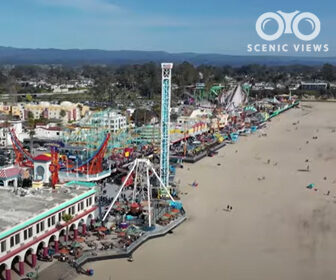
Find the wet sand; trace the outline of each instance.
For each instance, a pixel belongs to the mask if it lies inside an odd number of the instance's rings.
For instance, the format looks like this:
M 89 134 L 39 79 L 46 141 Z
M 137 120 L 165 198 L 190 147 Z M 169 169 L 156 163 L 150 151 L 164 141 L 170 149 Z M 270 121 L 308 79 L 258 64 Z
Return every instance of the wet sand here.
M 181 180 L 182 192 L 187 194 L 182 197 L 189 219 L 171 234 L 159 239 L 152 240 L 141 246 L 134 254 L 134 263 L 129 263 L 126 259 L 105 261 L 87 264 L 85 268 L 93 268 L 96 274 L 90 279 L 109 280 L 109 279 L 138 280 L 158 279 L 162 280 L 181 279 L 278 280 L 289 279 L 297 280 L 336 279 L 336 269 L 333 258 L 336 254 L 336 135 L 336 103 L 303 103 L 300 109 L 293 109 L 272 120 L 269 127 L 251 136 L 241 137 L 238 143 L 224 148 L 213 158 L 208 157 L 195 164 L 185 164 L 184 169 L 179 169 L 177 176 Z M 309 183 L 314 183 L 318 191 L 306 189 Z M 189 186 L 195 179 L 199 184 L 196 189 Z M 230 212 L 225 211 L 227 204 L 231 204 L 234 209 Z M 88 276 L 79 276 L 77 280 L 88 279 Z M 309 164 L 309 172 L 299 171 L 307 168 Z M 325 195 L 329 189 L 331 192 L 329 196 Z M 299 124 L 293 125 L 298 120 Z M 267 136 L 261 136 L 265 132 Z

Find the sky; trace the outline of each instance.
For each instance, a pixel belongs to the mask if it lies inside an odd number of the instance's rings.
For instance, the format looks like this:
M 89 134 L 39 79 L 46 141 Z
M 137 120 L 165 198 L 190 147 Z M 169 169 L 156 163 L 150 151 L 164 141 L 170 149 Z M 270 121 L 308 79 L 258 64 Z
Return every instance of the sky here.
M 206 0 L 171 0 L 167 1 L 155 0 L 11 0 L 1 1 L 0 18 L 0 46 L 5 46 L 31 48 L 90 49 L 119 50 L 137 50 L 179 52 L 216 53 L 237 55 L 242 54 L 247 54 L 247 44 L 269 43 L 258 37 L 255 27 L 257 18 L 265 12 L 275 12 L 279 10 L 286 12 L 300 11 L 314 13 L 321 21 L 321 31 L 318 37 L 309 43 L 329 44 L 329 52 L 322 55 L 336 55 L 336 2 L 329 0 L 323 1 L 283 0 L 279 1 L 261 0 Z M 277 44 L 307 43 L 297 39 L 291 34 L 284 34 L 281 38 L 273 42 Z M 273 23 L 268 23 L 271 31 Z M 308 27 L 303 24 L 303 29 Z

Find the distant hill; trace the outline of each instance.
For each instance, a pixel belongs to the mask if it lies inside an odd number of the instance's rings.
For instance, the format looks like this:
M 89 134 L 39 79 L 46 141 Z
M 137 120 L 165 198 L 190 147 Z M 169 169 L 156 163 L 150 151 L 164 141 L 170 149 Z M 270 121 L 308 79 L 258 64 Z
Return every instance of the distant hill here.
M 294 64 L 311 65 L 320 65 L 326 63 L 336 64 L 336 57 L 322 57 L 318 58 L 314 57 L 265 56 L 237 56 L 217 54 L 178 53 L 171 53 L 160 51 L 132 51 L 126 50 L 116 51 L 68 49 L 70 50 L 50 49 L 29 49 L 5 47 L 0 47 L 0 64 L 60 64 L 73 65 L 96 64 L 113 64 L 117 65 L 130 64 L 139 64 L 152 61 L 157 63 L 162 62 L 170 62 L 179 63 L 187 61 L 196 65 L 205 64 L 220 66 L 225 65 L 238 66 L 250 64 L 281 65 L 290 65 Z

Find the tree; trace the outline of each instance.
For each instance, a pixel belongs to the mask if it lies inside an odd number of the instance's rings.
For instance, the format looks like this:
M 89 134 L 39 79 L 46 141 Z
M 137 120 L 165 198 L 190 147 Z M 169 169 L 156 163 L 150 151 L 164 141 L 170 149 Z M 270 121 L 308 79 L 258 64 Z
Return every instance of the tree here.
M 176 122 L 179 116 L 177 113 L 173 113 L 170 115 L 170 119 L 172 122 Z
M 66 115 L 66 114 L 65 110 L 62 109 L 60 112 L 60 115 L 63 119 Z
M 191 64 L 187 62 L 183 62 L 182 64 L 177 65 L 174 71 L 173 72 L 173 80 L 177 82 L 178 85 L 182 87 L 185 86 L 191 85 L 198 81 L 199 81 L 199 71 Z
M 17 86 L 15 77 L 11 76 L 9 76 L 6 83 L 5 88 L 8 94 L 12 96 L 12 102 L 16 103 L 17 101 Z
M 161 104 L 156 104 L 152 107 L 152 111 L 159 117 L 161 117 Z
M 32 102 L 33 98 L 31 94 L 27 94 L 26 97 L 27 102 Z
M 153 111 L 152 111 L 145 109 L 136 109 L 134 112 L 132 117 L 134 122 L 137 126 L 141 126 L 149 123 L 151 119 L 154 115 Z
M 62 217 L 62 219 L 66 224 L 66 243 L 68 242 L 69 236 L 69 223 L 73 218 L 74 217 L 70 214 L 64 213 Z
M 35 134 L 34 128 L 30 128 L 29 131 L 29 135 L 30 147 L 30 151 L 32 154 L 33 148 L 33 138 Z
M 34 151 L 33 150 L 33 137 L 35 134 L 35 121 L 33 113 L 30 111 L 28 111 L 28 125 L 29 129 L 30 145 L 30 152 Z
M 333 65 L 329 64 L 324 64 L 321 70 L 321 74 L 322 78 L 323 79 L 327 81 L 331 81 L 333 80 L 335 76 L 334 69 Z
M 30 111 L 28 111 L 28 125 L 31 127 L 35 126 L 34 125 L 34 114 Z

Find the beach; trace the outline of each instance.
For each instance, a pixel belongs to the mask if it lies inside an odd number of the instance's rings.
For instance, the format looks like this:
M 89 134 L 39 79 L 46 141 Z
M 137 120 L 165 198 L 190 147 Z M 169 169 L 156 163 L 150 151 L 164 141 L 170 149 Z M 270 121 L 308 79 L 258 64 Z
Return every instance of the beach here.
M 214 157 L 207 157 L 194 164 L 184 164 L 184 168 L 177 171 L 177 178 L 181 183 L 182 200 L 189 219 L 169 234 L 164 237 L 151 240 L 144 244 L 133 254 L 134 262 L 129 262 L 125 259 L 103 261 L 85 264 L 85 268 L 94 268 L 94 275 L 91 279 L 107 280 L 111 279 L 136 280 L 158 279 L 162 280 L 181 279 L 277 280 L 290 279 L 296 280 L 335 279 L 336 271 L 334 260 L 336 249 L 336 127 L 336 103 L 302 103 L 301 108 L 290 110 L 273 119 L 266 128 L 250 136 L 241 137 L 237 143 L 227 145 Z M 80 275 L 77 280 L 89 279 L 88 276 Z M 233 207 L 232 211 L 226 211 L 228 203 Z M 198 182 L 198 187 L 191 187 L 193 181 Z M 305 188 L 311 183 L 316 187 L 312 189 Z

